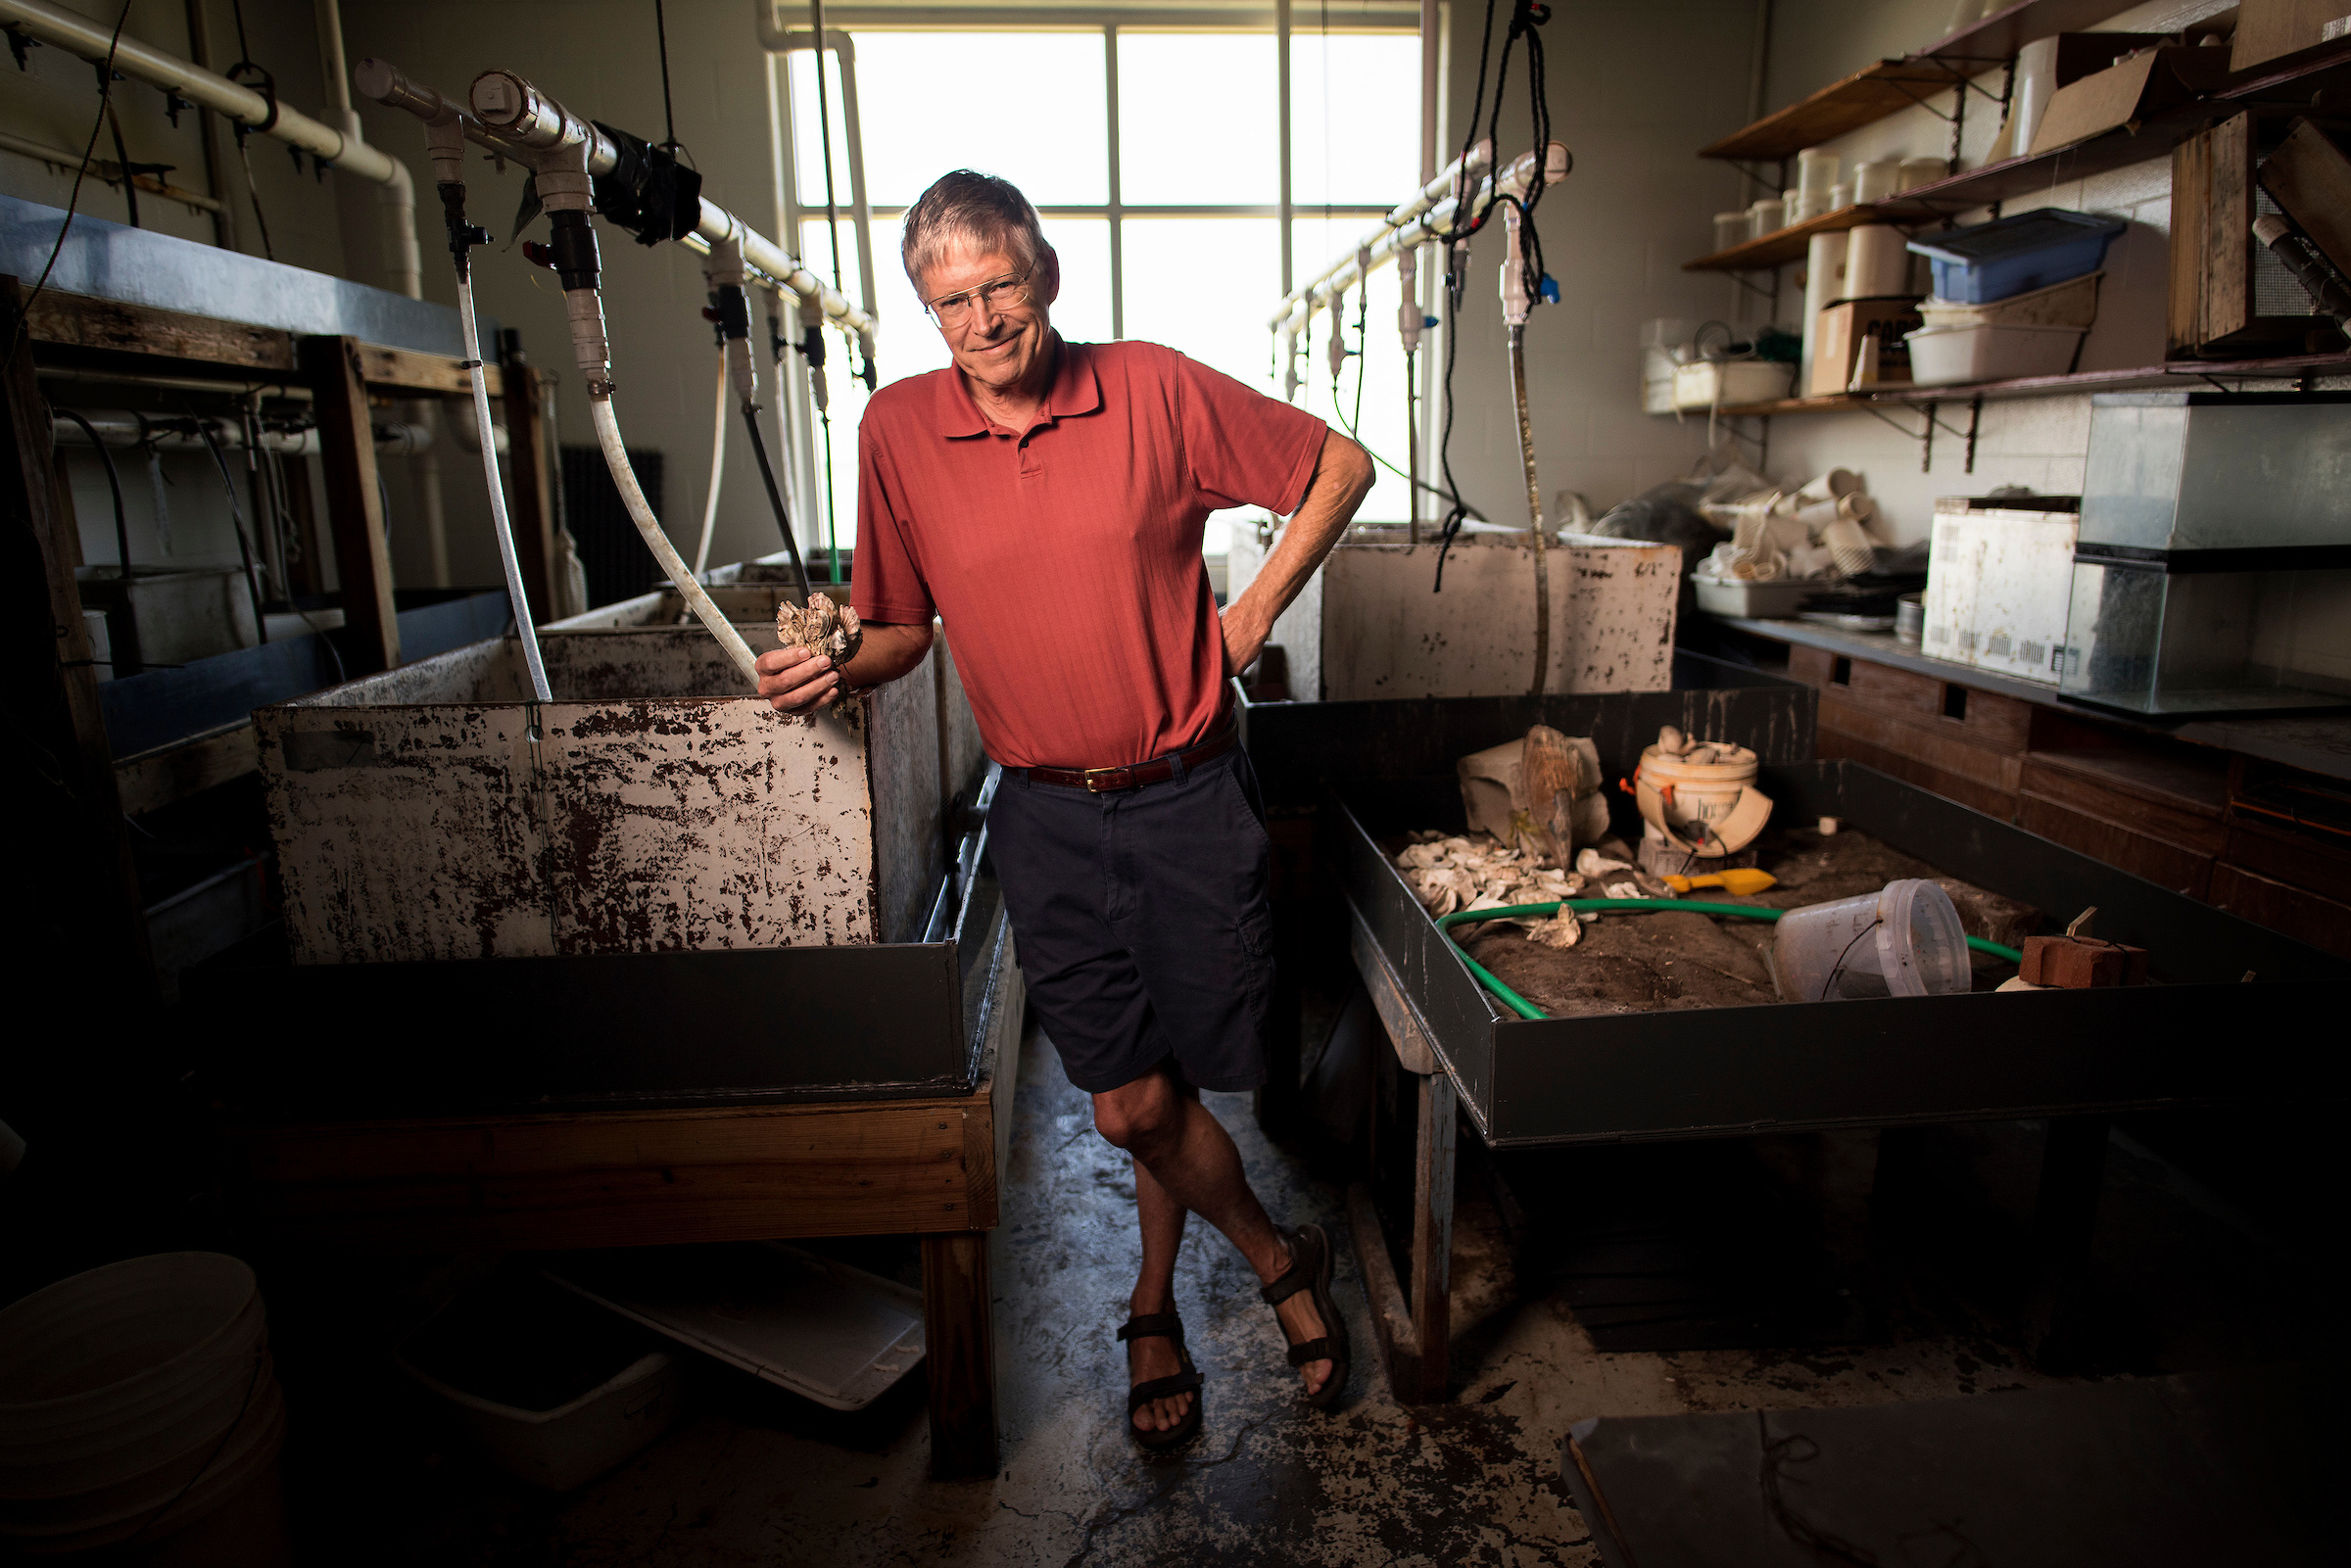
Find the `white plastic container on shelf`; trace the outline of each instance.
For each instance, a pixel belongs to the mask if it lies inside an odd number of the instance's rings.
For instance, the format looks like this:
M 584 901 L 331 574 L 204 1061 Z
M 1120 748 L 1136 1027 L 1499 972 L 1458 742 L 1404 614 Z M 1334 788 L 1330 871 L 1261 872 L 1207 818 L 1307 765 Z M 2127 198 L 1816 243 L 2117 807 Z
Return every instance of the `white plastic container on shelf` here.
M 1878 892 L 1790 911 L 1777 923 L 1771 961 L 1780 999 L 1806 1002 L 1891 996 L 1919 996 L 1964 993 L 1971 989 L 1971 967 L 1962 921 L 1947 892 L 1931 880 L 1898 879 Z
M 1987 304 L 1973 305 L 1928 297 L 1918 306 L 1921 316 L 1928 328 L 2001 325 L 2088 328 L 2095 320 L 2102 270 L 2051 286 Z
M 1958 327 L 1925 327 L 1907 334 L 1913 386 L 1965 384 L 2065 374 L 2071 369 L 2086 329 L 2071 327 L 1994 324 Z
M 1744 210 L 1717 214 L 1712 217 L 1715 253 L 1732 250 L 1745 243 L 1751 237 L 1750 230 L 1750 214 Z
M 1749 210 L 1749 239 L 1759 239 L 1776 232 L 1785 226 L 1785 203 L 1779 199 L 1761 199 L 1751 204 Z

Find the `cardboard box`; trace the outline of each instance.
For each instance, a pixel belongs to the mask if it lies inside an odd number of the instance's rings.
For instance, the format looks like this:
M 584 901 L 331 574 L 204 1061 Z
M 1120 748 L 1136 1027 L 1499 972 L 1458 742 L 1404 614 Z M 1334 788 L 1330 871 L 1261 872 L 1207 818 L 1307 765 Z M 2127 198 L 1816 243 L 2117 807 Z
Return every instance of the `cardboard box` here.
M 2323 42 L 2324 24 L 2345 14 L 2345 0 L 2239 0 L 2232 46 L 2230 52 L 2230 70 L 2237 72 Z
M 2188 102 L 2219 87 L 2230 72 L 2230 62 L 2219 48 L 2166 47 L 2152 50 L 2056 90 L 2035 135 L 2031 153 L 2035 155 L 2072 144 Z
M 1827 396 L 1847 392 L 1853 375 L 1858 347 L 1874 328 L 1879 334 L 1878 381 L 1884 384 L 1907 384 L 1911 379 L 1908 348 L 1903 336 L 1924 326 L 1916 295 L 1833 302 L 1822 310 L 1815 338 L 1812 377 L 1806 395 Z

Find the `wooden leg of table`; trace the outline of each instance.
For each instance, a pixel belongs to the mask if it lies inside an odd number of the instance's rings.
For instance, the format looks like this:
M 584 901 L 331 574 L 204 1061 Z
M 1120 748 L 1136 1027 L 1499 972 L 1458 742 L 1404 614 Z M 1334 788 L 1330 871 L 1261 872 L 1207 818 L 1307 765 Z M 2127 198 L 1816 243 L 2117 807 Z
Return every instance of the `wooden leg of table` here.
M 1451 1076 L 1441 1071 L 1419 1077 L 1411 1280 L 1409 1301 L 1417 1348 L 1417 1386 L 1409 1396 L 1399 1389 L 1398 1397 L 1410 1402 L 1442 1402 L 1449 1386 L 1449 1328 L 1450 1259 L 1455 1206 L 1457 1097 Z
M 1412 1402 L 1419 1382 L 1419 1354 L 1415 1326 L 1388 1253 L 1384 1232 L 1369 1185 L 1357 1181 L 1348 1190 L 1348 1210 L 1352 1241 L 1392 1396 L 1400 1402 Z
M 2102 1117 L 2052 1117 L 2049 1122 L 2032 1239 L 2032 1272 L 2025 1305 L 2026 1345 L 2038 1364 L 2050 1371 L 2062 1368 L 2078 1350 L 2080 1299 L 2087 1270 L 2109 1137 L 2109 1120 Z
M 994 1474 L 998 1461 L 990 1273 L 986 1232 L 973 1231 L 923 1235 L 922 1247 L 933 1475 L 942 1480 Z

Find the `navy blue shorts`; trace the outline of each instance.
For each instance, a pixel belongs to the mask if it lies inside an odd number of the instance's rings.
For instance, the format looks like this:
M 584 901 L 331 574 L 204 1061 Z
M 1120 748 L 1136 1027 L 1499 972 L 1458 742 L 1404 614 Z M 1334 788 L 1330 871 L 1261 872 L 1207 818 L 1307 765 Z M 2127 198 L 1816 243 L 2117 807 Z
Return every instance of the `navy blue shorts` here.
M 1256 780 L 1244 751 L 1237 747 L 1165 782 L 1118 793 L 1042 784 L 1007 769 L 989 810 L 989 837 L 1029 995 L 1075 1086 L 1089 1093 L 1107 1092 L 1142 1077 L 1171 1057 L 1183 1079 L 1200 1089 L 1252 1090 L 1267 1080 L 1265 1034 L 1273 978 L 1269 885 L 1271 847 Z

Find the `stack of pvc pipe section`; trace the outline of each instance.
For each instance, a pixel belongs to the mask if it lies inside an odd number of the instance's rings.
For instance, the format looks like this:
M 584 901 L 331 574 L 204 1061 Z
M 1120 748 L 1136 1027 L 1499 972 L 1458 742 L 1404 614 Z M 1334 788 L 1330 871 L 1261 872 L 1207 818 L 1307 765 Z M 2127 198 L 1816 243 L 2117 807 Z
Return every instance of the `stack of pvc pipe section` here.
M 1805 390 L 1811 386 L 1815 349 L 1821 313 L 1832 301 L 1847 297 L 1845 282 L 1850 231 L 1816 234 L 1808 239 L 1807 265 L 1802 309 L 1800 366 L 1796 386 Z

